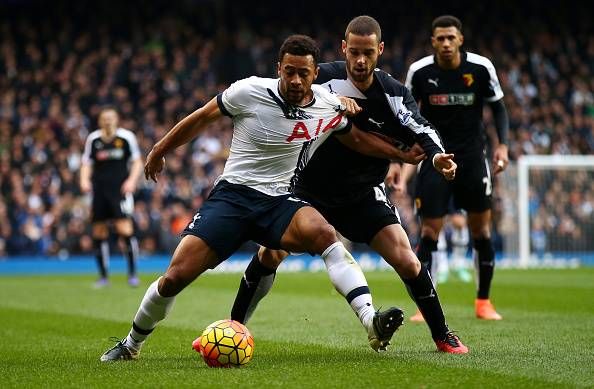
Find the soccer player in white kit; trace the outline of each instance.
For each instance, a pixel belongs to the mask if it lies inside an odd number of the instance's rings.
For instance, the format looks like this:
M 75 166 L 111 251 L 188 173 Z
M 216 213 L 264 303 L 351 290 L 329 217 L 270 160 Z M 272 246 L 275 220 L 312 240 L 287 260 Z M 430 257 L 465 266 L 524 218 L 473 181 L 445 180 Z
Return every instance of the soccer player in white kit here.
M 298 164 L 305 164 L 317 147 L 332 133 L 344 133 L 340 138 L 357 151 L 385 158 L 395 158 L 401 155 L 399 150 L 376 137 L 354 129 L 343 114 L 340 99 L 322 87 L 312 84 L 317 76 L 319 51 L 315 42 L 307 36 L 293 35 L 286 39 L 279 52 L 278 80 L 254 77 L 238 81 L 205 105 L 182 120 L 157 143 L 147 157 L 144 175 L 154 180 L 164 167 L 164 155 L 169 151 L 192 140 L 204 128 L 225 114 L 233 118 L 234 130 L 230 155 L 223 172 L 208 198 L 186 228 L 164 275 L 150 285 L 135 316 L 129 334 L 101 356 L 101 361 L 137 359 L 143 342 L 171 309 L 176 295 L 207 269 L 213 268 L 226 259 L 246 241 L 253 240 L 262 245 L 294 252 L 318 253 L 323 258 L 334 286 L 347 300 L 367 331 L 370 345 L 376 351 L 384 349 L 403 319 L 402 311 L 396 308 L 375 312 L 367 282 L 359 266 L 337 238 L 334 228 L 312 207 L 289 193 L 290 181 Z

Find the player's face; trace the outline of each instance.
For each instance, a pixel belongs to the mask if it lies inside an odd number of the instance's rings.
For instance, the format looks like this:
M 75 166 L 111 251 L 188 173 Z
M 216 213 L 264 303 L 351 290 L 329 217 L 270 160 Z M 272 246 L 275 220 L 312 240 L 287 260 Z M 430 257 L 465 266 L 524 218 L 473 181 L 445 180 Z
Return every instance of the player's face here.
M 113 110 L 106 110 L 101 113 L 99 117 L 98 122 L 100 128 L 105 130 L 112 131 L 117 128 L 118 120 L 118 114 Z
M 280 78 L 280 83 L 279 87 L 282 97 L 291 104 L 296 105 L 306 105 L 311 99 L 312 95 L 311 86 L 318 74 L 318 68 L 312 55 L 307 55 L 303 56 L 286 53 L 278 65 L 277 71 Z
M 383 53 L 384 43 L 378 41 L 376 34 L 366 35 L 357 35 L 349 33 L 346 40 L 342 40 L 342 50 L 345 55 L 348 73 L 353 80 L 359 82 L 365 82 L 372 78 L 373 72 L 377 65 L 379 56 Z
M 438 57 L 443 61 L 450 62 L 454 60 L 458 57 L 460 47 L 463 42 L 463 36 L 456 27 L 450 26 L 452 27 L 436 27 L 433 32 L 433 35 L 431 39 L 432 45 Z

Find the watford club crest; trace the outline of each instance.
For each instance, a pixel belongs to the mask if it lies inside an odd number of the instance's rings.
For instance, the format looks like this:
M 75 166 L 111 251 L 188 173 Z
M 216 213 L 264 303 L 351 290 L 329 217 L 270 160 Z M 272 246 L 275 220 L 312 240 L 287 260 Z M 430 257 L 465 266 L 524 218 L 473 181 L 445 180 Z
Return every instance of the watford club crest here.
M 464 84 L 466 87 L 470 87 L 474 82 L 473 74 L 471 73 L 465 73 L 467 74 L 463 74 L 463 78 Z
M 119 139 L 115 139 L 114 144 L 115 147 L 118 148 L 122 148 L 123 146 L 123 140 L 122 140 L 118 138 Z

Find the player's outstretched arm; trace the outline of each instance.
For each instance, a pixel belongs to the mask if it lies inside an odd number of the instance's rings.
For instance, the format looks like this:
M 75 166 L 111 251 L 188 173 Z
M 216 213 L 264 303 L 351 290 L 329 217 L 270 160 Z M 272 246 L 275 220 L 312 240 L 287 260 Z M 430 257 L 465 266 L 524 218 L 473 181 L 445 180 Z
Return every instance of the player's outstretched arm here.
M 216 98 L 212 98 L 209 102 L 186 117 L 179 122 L 158 142 L 153 147 L 147 157 L 144 169 L 146 179 L 151 179 L 156 182 L 157 175 L 162 171 L 165 162 L 164 157 L 168 152 L 192 140 L 208 125 L 223 116 L 218 106 Z
M 412 148 L 408 151 L 403 151 L 396 147 L 391 143 L 375 135 L 358 129 L 354 125 L 351 130 L 345 134 L 336 134 L 338 140 L 348 147 L 362 154 L 377 158 L 402 161 L 408 163 L 417 164 L 427 157 L 421 148 Z

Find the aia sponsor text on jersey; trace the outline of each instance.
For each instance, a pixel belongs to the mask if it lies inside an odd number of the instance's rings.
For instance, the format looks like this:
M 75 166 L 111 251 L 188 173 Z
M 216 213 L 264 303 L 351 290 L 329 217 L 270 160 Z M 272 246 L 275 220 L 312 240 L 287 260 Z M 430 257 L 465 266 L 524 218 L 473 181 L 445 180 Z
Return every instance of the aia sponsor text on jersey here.
M 298 139 L 309 140 L 318 136 L 336 127 L 342 121 L 343 115 L 342 113 L 336 116 L 324 125 L 324 119 L 319 119 L 315 129 L 310 130 L 307 126 L 306 122 L 302 121 L 298 121 L 295 125 L 290 136 L 286 138 L 286 142 L 290 143 Z

